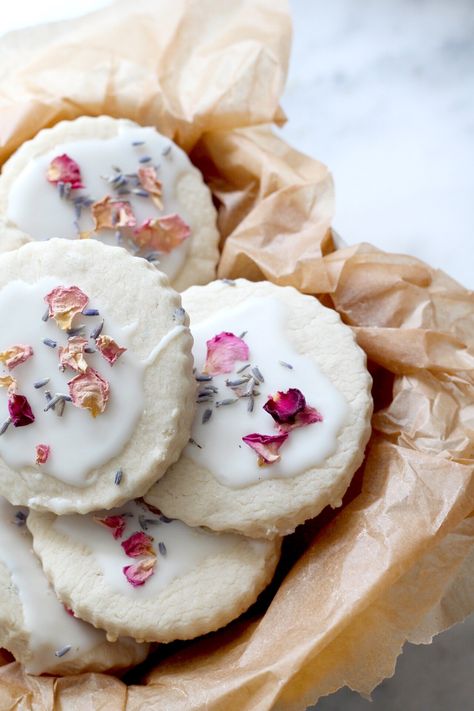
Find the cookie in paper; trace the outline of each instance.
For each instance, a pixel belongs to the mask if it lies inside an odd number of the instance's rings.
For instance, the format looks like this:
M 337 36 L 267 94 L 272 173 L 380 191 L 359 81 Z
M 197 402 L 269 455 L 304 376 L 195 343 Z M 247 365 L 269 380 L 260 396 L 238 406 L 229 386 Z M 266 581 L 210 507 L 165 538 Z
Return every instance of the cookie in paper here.
M 45 673 L 62 675 L 86 672 L 99 672 L 123 669 L 137 664 L 144 660 L 148 652 L 148 644 L 140 645 L 130 638 L 123 638 L 114 643 L 108 642 L 105 633 L 78 619 L 59 601 L 44 574 L 37 556 L 33 553 L 31 536 L 25 525 L 27 510 L 15 508 L 0 496 L 0 646 L 8 649 L 29 673 L 37 675 Z
M 112 507 L 144 493 L 178 457 L 188 439 L 194 409 L 195 383 L 192 373 L 191 336 L 184 320 L 179 295 L 168 286 L 168 279 L 145 260 L 133 257 L 122 248 L 106 246 L 95 240 L 73 241 L 56 239 L 46 242 L 33 242 L 0 257 L 0 491 L 11 503 L 60 513 Z
M 192 287 L 183 294 L 183 305 L 189 314 L 194 341 L 194 357 L 199 388 L 197 411 L 190 441 L 179 460 L 145 496 L 146 500 L 161 509 L 166 515 L 179 518 L 191 525 L 204 525 L 216 530 L 235 530 L 250 536 L 269 537 L 290 533 L 299 524 L 316 515 L 326 506 L 338 507 L 354 473 L 363 460 L 365 446 L 370 434 L 370 419 L 372 410 L 371 379 L 366 367 L 366 356 L 356 343 L 351 329 L 343 324 L 335 311 L 322 306 L 316 298 L 301 294 L 291 287 L 279 287 L 266 282 L 254 283 L 238 280 L 234 282 L 215 282 L 204 287 Z
M 216 227 L 216 214 L 209 189 L 204 183 L 200 172 L 179 147 L 152 127 L 142 127 L 132 121 L 105 116 L 93 117 L 84 116 L 72 121 L 62 121 L 51 128 L 43 129 L 32 140 L 25 142 L 4 165 L 0 179 L 0 208 L 6 227 L 0 238 L 0 250 L 11 249 L 31 239 L 95 237 L 109 244 L 120 243 L 131 251 L 150 260 L 168 275 L 174 288 L 181 290 L 193 284 L 204 284 L 213 279 L 218 258 L 218 233 Z
M 121 508 L 94 514 L 58 516 L 30 511 L 28 526 L 33 534 L 34 548 L 59 598 L 85 620 L 107 631 L 109 640 L 125 635 L 140 641 L 169 642 L 178 639 L 189 639 L 218 629 L 237 617 L 249 607 L 272 578 L 279 556 L 279 541 L 254 540 L 234 534 L 219 534 L 200 528 L 191 528 L 179 521 L 171 521 L 139 500 L 130 502 Z

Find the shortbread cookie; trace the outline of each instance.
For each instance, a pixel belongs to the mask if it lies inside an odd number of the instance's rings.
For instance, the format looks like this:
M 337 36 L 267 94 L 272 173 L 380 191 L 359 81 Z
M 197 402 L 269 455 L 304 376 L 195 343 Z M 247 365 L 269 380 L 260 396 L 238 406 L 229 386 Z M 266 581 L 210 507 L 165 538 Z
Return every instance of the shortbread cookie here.
M 114 643 L 108 642 L 105 633 L 80 620 L 58 600 L 44 574 L 37 556 L 33 553 L 31 536 L 25 525 L 27 510 L 13 507 L 0 496 L 0 646 L 9 650 L 25 667 L 27 672 L 34 674 L 69 674 L 91 671 L 99 672 L 120 669 L 136 665 L 145 659 L 149 645 L 140 645 L 130 638 L 123 638 Z
M 82 512 L 119 505 L 148 489 L 178 457 L 188 439 L 193 415 L 196 388 L 192 372 L 191 337 L 184 318 L 179 295 L 169 288 L 167 278 L 145 260 L 133 257 L 123 249 L 106 246 L 97 241 L 52 240 L 48 242 L 34 242 L 0 256 L 0 493 L 14 504 L 61 513 L 76 511 Z
M 350 328 L 342 324 L 338 313 L 322 306 L 316 298 L 301 294 L 292 288 L 239 280 L 235 282 L 216 282 L 204 287 L 191 288 L 183 294 L 183 305 L 188 312 L 195 342 L 194 353 L 197 379 L 199 384 L 198 405 L 190 442 L 179 460 L 145 496 L 147 501 L 159 507 L 166 515 L 179 518 L 190 525 L 204 525 L 216 530 L 234 530 L 256 538 L 288 534 L 299 524 L 316 515 L 326 506 L 338 507 L 352 477 L 363 459 L 364 449 L 370 433 L 371 401 L 371 378 L 366 368 L 366 355 L 357 345 Z
M 272 578 L 279 557 L 279 542 L 253 540 L 234 534 L 218 534 L 199 528 L 191 528 L 177 520 L 171 521 L 139 500 L 130 502 L 122 508 L 93 514 L 60 516 L 31 512 L 27 523 L 33 534 L 34 548 L 41 559 L 45 572 L 60 599 L 82 618 L 107 631 L 110 641 L 126 634 L 140 641 L 167 642 L 178 639 L 189 639 L 220 628 L 238 616 L 249 607 Z
M 181 290 L 193 284 L 205 284 L 214 278 L 218 257 L 218 232 L 216 228 L 216 214 L 209 189 L 204 183 L 201 174 L 177 145 L 151 127 L 142 127 L 131 121 L 100 116 L 60 122 L 56 126 L 40 131 L 35 138 L 23 144 L 4 166 L 0 180 L 0 212 L 5 215 L 7 231 L 0 239 L 0 250 L 10 249 L 30 239 L 39 240 L 54 238 L 97 238 L 110 244 L 119 243 L 134 253 L 151 261 L 167 274 L 174 288 Z

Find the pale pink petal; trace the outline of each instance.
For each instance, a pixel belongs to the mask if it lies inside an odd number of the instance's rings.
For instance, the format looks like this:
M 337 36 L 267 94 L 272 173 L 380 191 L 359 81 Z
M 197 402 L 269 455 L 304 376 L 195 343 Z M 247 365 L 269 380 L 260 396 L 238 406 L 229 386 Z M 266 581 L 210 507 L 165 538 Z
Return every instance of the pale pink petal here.
M 52 317 L 60 328 L 64 330 L 71 328 L 74 317 L 85 308 L 89 300 L 86 294 L 76 286 L 64 287 L 66 286 L 58 286 L 46 295 L 45 300 L 49 307 L 49 317 Z
M 55 185 L 60 182 L 70 184 L 72 189 L 79 189 L 83 187 L 79 165 L 71 158 L 66 153 L 53 159 L 50 164 L 47 171 L 47 180 L 51 183 Z
M 138 168 L 138 176 L 141 187 L 149 193 L 156 206 L 161 210 L 163 209 L 163 204 L 161 199 L 162 195 L 162 184 L 157 177 L 155 168 L 152 165 Z
M 127 349 L 122 347 L 119 347 L 115 341 L 110 337 L 106 335 L 100 335 L 95 342 L 97 348 L 101 354 L 112 367 L 118 359 Z
M 19 365 L 25 362 L 33 356 L 33 350 L 31 346 L 19 344 L 10 347 L 1 352 L 0 353 L 0 362 L 4 362 L 8 370 L 12 370 Z
M 203 372 L 210 375 L 214 375 L 231 372 L 236 361 L 246 361 L 249 357 L 249 349 L 247 344 L 240 338 L 229 332 L 222 332 L 206 342 L 207 348 L 207 357 Z
M 254 433 L 243 437 L 242 440 L 259 455 L 258 461 L 258 465 L 261 466 L 274 463 L 280 460 L 279 450 L 288 437 L 288 433 L 281 433 L 277 435 L 265 435 Z
M 103 229 L 115 229 L 121 227 L 135 227 L 136 221 L 131 204 L 127 201 L 116 200 L 108 195 L 92 204 L 91 210 L 94 221 L 94 226 L 96 231 Z
M 136 244 L 142 249 L 147 249 L 163 253 L 169 253 L 178 246 L 190 236 L 191 230 L 188 224 L 177 214 L 173 214 L 167 216 L 154 219 L 149 219 L 144 222 L 137 228 L 133 231 L 133 238 Z
M 59 347 L 59 366 L 63 371 L 67 367 L 77 372 L 85 373 L 88 368 L 88 364 L 85 359 L 85 349 L 88 345 L 88 339 L 78 336 L 68 338 L 68 343 L 66 347 Z
M 36 464 L 40 465 L 45 464 L 48 459 L 50 455 L 50 451 L 51 449 L 49 445 L 43 444 L 38 444 L 36 447 Z
M 154 570 L 156 563 L 156 558 L 150 557 L 151 558 L 146 558 L 133 564 L 123 568 L 123 572 L 129 583 L 134 587 L 138 587 L 144 585 L 147 580 L 154 574 Z
M 68 382 L 69 392 L 73 403 L 76 407 L 89 410 L 94 418 L 105 411 L 109 395 L 109 384 L 98 372 L 90 367 L 86 372 L 80 374 Z

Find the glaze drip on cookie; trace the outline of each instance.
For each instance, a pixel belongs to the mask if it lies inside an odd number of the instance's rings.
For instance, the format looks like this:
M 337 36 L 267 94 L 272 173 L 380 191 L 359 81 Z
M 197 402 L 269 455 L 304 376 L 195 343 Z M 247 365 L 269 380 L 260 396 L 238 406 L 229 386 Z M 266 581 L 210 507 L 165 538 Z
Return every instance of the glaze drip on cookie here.
M 285 333 L 291 328 L 284 305 L 275 298 L 249 299 L 244 305 L 216 316 L 192 328 L 197 379 L 199 386 L 197 398 L 198 410 L 194 423 L 190 443 L 185 451 L 185 455 L 212 473 L 221 484 L 236 488 L 253 485 L 264 479 L 293 477 L 322 462 L 336 450 L 338 434 L 345 423 L 349 409 L 345 398 L 310 358 L 297 353 Z
M 87 239 L 95 237 L 108 244 L 119 244 L 154 263 L 172 279 L 179 272 L 186 258 L 191 231 L 185 206 L 180 202 L 177 187 L 180 178 L 189 171 L 189 161 L 186 155 L 166 138 L 151 128 L 120 126 L 118 136 L 111 138 L 82 139 L 64 143 L 31 161 L 14 182 L 9 198 L 8 217 L 22 230 L 38 241 L 53 238 Z

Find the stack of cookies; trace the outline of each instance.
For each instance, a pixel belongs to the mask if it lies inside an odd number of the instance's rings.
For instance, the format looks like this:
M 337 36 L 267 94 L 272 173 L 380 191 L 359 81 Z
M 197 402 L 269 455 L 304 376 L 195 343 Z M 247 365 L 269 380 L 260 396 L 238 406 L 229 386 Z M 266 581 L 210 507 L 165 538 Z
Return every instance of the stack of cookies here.
M 329 506 L 337 507 L 363 457 L 370 431 L 371 381 L 364 354 L 336 312 L 292 288 L 240 279 L 213 281 L 218 258 L 216 216 L 208 188 L 180 148 L 154 130 L 107 117 L 83 118 L 42 131 L 6 162 L 0 180 L 0 202 L 3 224 L 0 236 L 0 491 L 0 567 L 2 571 L 0 606 L 0 642 L 32 674 L 122 670 L 144 660 L 152 643 L 190 639 L 217 629 L 244 613 L 270 581 L 278 562 L 282 537 Z

